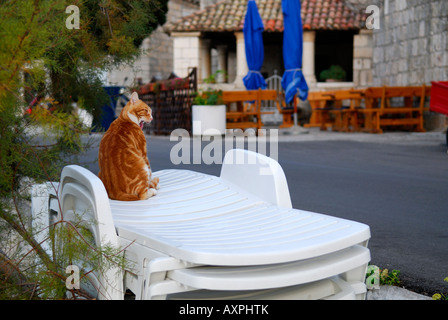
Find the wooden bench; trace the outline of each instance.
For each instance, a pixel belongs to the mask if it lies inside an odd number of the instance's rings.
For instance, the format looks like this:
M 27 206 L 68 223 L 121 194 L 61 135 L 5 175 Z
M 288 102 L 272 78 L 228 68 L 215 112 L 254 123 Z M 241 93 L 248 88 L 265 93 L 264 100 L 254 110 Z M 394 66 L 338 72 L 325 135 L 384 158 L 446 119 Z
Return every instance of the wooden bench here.
M 275 111 L 261 111 L 261 105 L 262 101 L 274 101 L 278 109 L 280 109 L 277 92 L 276 90 L 265 90 L 260 89 L 256 90 L 232 91 L 223 91 L 222 100 L 227 105 L 226 120 L 226 125 L 227 129 L 233 129 L 238 128 L 242 129 L 249 128 L 254 128 L 261 129 L 263 125 L 261 118 L 261 114 L 273 114 Z M 236 110 L 231 110 L 231 105 L 236 103 Z M 251 117 L 255 117 L 255 121 L 251 121 Z
M 360 113 L 364 114 L 364 130 L 368 132 L 377 133 L 382 133 L 385 126 L 413 126 L 415 131 L 424 132 L 423 121 L 423 116 L 425 101 L 425 97 L 430 95 L 430 87 L 424 85 L 420 86 L 396 87 L 370 87 L 365 90 L 365 109 L 361 109 Z M 391 98 L 403 97 L 403 104 L 393 106 L 391 103 Z M 414 107 L 414 98 L 418 98 L 418 106 Z
M 226 118 L 226 128 L 230 129 L 237 128 L 250 128 L 252 127 L 261 128 L 261 122 L 259 106 L 260 105 L 259 96 L 258 90 L 245 90 L 243 91 L 223 91 L 222 98 L 223 102 L 227 105 Z M 254 116 L 257 118 L 257 122 L 250 121 L 250 116 Z M 236 103 L 236 109 L 231 111 L 231 105 Z

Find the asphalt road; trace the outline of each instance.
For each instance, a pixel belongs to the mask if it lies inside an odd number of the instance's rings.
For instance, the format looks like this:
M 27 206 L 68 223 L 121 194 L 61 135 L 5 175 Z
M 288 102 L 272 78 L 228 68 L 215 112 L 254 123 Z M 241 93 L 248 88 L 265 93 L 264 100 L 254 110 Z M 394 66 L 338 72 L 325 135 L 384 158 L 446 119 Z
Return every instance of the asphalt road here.
M 372 258 L 371 263 L 386 268 L 399 270 L 401 279 L 406 288 L 421 293 L 431 294 L 438 292 L 448 293 L 448 284 L 442 280 L 448 276 L 448 157 L 444 143 L 444 136 L 440 135 L 440 140 L 434 139 L 421 143 L 395 143 L 386 137 L 382 142 L 312 139 L 295 142 L 278 142 L 278 159 L 287 177 L 293 207 L 322 213 L 361 222 L 370 226 L 372 235 L 369 245 Z M 170 152 L 177 141 L 170 141 L 168 137 L 147 136 L 149 160 L 153 171 L 170 168 L 189 169 L 216 175 L 220 173 L 221 164 L 184 164 L 174 165 L 170 158 Z M 98 134 L 93 140 L 93 147 L 80 159 L 91 161 L 88 165 L 92 172 L 98 173 L 96 142 L 100 141 Z M 202 147 L 206 146 L 209 142 L 202 142 Z

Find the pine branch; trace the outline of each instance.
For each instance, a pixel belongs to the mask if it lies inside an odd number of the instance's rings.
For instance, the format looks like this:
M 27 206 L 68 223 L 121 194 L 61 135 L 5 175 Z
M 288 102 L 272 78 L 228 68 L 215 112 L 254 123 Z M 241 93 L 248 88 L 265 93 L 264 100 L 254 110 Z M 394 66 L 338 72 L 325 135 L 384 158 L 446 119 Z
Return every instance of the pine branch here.
M 26 275 L 23 274 L 18 266 L 0 249 L 0 278 L 2 278 L 4 282 L 11 284 L 15 288 L 19 290 L 19 296 L 25 296 L 26 294 L 29 299 L 34 298 L 34 292 L 35 294 L 37 283 L 30 283 Z

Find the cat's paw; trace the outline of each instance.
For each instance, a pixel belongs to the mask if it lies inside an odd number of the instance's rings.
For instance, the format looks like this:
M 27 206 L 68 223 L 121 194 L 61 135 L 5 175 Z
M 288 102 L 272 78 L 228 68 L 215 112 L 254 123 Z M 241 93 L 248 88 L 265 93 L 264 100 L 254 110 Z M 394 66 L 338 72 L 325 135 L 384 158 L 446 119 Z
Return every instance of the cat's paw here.
M 157 195 L 157 190 L 154 188 L 150 188 L 148 191 L 148 196 L 149 194 L 148 198 L 152 197 L 153 196 Z
M 150 183 L 150 188 L 154 188 L 154 189 L 158 190 L 160 189 L 159 184 L 159 178 L 157 177 L 153 179 L 152 179 Z
M 153 188 L 148 188 L 147 191 L 141 194 L 140 195 L 140 200 L 146 200 L 156 195 L 157 194 L 157 190 Z

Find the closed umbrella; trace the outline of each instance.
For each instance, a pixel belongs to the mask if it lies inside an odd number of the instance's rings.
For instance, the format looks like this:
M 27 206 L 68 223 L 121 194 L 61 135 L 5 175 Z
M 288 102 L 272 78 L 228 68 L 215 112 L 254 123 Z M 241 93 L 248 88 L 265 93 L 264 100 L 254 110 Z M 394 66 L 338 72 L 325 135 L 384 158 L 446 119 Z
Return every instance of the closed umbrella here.
M 262 33 L 264 29 L 263 23 L 261 18 L 255 0 L 249 0 L 248 3 L 243 30 L 245 45 L 246 58 L 249 71 L 247 75 L 243 78 L 243 82 L 247 90 L 254 90 L 260 88 L 265 89 L 267 86 L 266 82 L 260 72 L 264 58 L 264 50 Z
M 297 92 L 299 97 L 302 100 L 306 100 L 308 95 L 308 86 L 302 72 L 303 33 L 301 15 L 301 7 L 300 0 L 282 0 L 282 7 L 284 23 L 283 40 L 283 56 L 285 72 L 282 78 L 282 86 L 285 91 L 285 101 L 289 104 L 293 99 Z M 297 107 L 295 102 L 294 104 L 294 116 L 295 126 L 297 123 Z

